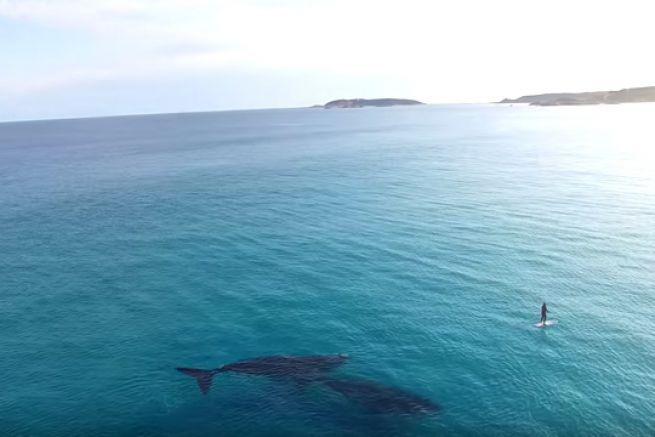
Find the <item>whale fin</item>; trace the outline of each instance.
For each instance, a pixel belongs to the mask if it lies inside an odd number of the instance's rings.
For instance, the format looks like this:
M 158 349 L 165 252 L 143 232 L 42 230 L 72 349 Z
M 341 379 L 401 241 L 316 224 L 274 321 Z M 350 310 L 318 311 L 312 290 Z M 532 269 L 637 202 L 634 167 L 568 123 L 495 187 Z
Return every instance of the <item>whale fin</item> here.
M 299 390 L 304 390 L 310 385 L 317 382 L 321 382 L 321 375 L 318 373 L 312 373 L 314 374 L 309 374 L 292 376 L 291 379 L 295 385 Z
M 209 392 L 212 382 L 212 378 L 216 372 L 213 370 L 209 370 L 190 368 L 175 368 L 180 372 L 195 378 L 199 388 L 203 394 L 207 394 Z

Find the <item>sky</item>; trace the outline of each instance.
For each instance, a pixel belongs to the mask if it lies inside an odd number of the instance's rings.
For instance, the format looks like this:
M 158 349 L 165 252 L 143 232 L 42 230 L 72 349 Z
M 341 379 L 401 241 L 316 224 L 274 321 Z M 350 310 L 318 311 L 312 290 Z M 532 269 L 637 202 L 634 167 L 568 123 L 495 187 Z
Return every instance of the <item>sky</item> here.
M 655 2 L 631 0 L 612 1 L 558 0 L 539 1 L 521 0 L 395 0 L 0 0 L 0 121 L 133 114 L 308 106 L 339 98 L 399 97 L 417 99 L 429 103 L 486 102 L 542 92 L 587 91 L 655 85 L 655 58 L 653 54 Z

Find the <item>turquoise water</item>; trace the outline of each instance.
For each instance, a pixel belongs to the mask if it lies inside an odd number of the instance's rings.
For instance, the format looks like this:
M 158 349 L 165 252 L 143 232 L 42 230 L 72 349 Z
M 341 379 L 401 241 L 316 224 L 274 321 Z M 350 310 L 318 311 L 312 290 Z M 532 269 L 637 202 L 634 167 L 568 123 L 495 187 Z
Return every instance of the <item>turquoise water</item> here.
M 653 435 L 655 431 L 655 293 L 655 161 L 652 105 L 564 108 L 470 105 L 347 110 L 282 110 L 165 115 L 0 124 L 0 427 L 2 435 L 316 435 Z M 327 354 L 350 353 L 349 361 L 334 372 L 335 377 L 362 377 L 427 397 L 443 407 L 436 416 L 373 415 L 350 400 L 318 385 L 301 388 L 288 382 L 234 374 L 219 374 L 210 395 L 203 397 L 191 379 L 174 371 L 175 366 L 212 367 L 245 358 L 274 354 Z M 543 299 L 560 324 L 544 331 L 533 327 Z

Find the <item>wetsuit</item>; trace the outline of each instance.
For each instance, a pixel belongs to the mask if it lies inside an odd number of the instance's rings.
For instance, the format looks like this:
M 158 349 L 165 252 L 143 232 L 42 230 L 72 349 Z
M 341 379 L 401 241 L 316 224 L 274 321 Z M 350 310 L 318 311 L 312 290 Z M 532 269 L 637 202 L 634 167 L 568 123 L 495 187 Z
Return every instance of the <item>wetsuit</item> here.
M 541 318 L 540 323 L 545 323 L 547 319 L 547 312 L 548 312 L 546 304 L 544 302 L 541 307 Z

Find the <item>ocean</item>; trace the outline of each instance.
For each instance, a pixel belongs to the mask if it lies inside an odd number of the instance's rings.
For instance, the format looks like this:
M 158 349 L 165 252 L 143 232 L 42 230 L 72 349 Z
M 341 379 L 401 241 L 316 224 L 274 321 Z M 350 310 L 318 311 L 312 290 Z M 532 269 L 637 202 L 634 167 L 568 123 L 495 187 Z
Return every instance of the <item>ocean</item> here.
M 430 436 L 439 435 L 558 436 L 581 435 L 648 436 L 655 434 L 655 131 L 652 104 L 545 108 L 488 104 L 327 110 L 319 109 L 266 110 L 1 123 L 0 134 L 0 434 L 10 436 L 202 436 Z M 371 381 L 428 399 L 441 406 L 438 414 L 381 413 L 320 383 L 231 373 L 216 375 L 209 395 L 202 396 L 193 379 L 174 370 L 177 366 L 211 368 L 243 359 L 271 355 L 309 355 L 348 353 L 347 362 L 328 373 L 330 378 Z M 543 300 L 558 325 L 544 329 L 535 328 Z

